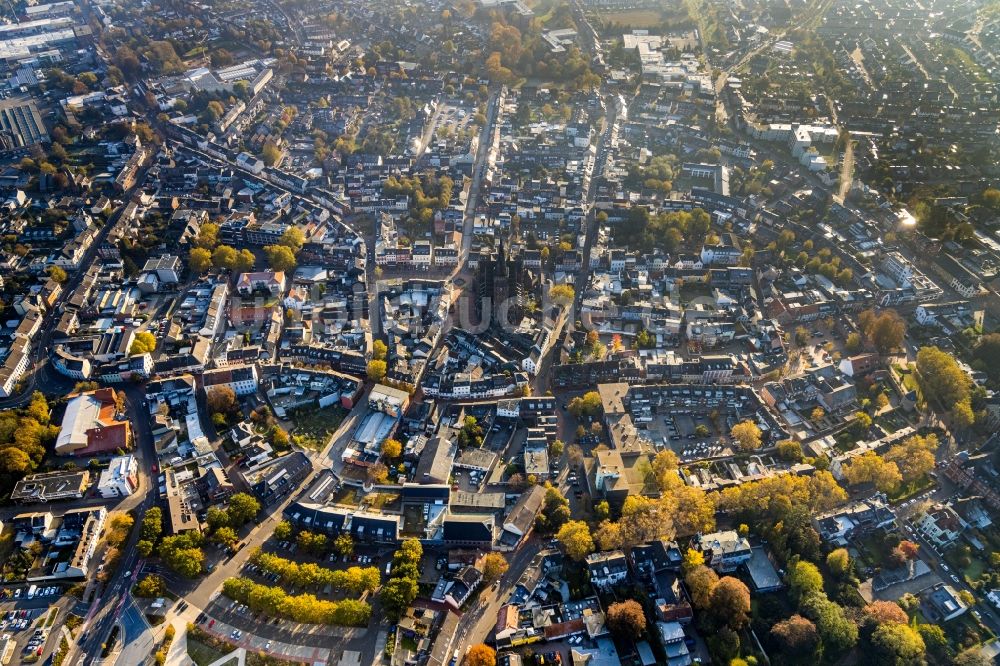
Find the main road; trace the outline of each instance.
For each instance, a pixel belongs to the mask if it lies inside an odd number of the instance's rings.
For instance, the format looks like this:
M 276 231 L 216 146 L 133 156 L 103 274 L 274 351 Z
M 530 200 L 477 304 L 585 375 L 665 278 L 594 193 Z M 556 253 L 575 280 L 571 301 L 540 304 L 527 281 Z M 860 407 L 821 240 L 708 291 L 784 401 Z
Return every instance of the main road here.
M 66 664 L 92 664 L 100 661 L 102 646 L 114 626 L 132 605 L 130 591 L 138 576 L 142 563 L 136 548 L 141 532 L 138 525 L 146 511 L 155 505 L 158 495 L 158 484 L 151 470 L 156 457 L 155 448 L 143 391 L 140 386 L 130 385 L 125 388 L 127 417 L 132 426 L 135 452 L 140 466 L 140 487 L 133 496 L 134 500 L 126 500 L 118 508 L 122 510 L 132 509 L 137 523 L 120 550 L 121 556 L 118 565 L 104 584 L 97 583 L 91 608 L 79 634 L 80 639 L 67 656 Z

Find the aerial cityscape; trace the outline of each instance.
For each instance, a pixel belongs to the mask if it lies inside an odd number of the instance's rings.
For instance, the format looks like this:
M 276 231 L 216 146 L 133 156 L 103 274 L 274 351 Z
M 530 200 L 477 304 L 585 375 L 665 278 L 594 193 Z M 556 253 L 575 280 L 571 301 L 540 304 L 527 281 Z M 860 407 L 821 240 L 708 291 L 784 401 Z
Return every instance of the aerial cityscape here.
M 0 15 L 0 666 L 691 666 L 989 666 L 1000 658 L 1000 0 L 9 0 Z

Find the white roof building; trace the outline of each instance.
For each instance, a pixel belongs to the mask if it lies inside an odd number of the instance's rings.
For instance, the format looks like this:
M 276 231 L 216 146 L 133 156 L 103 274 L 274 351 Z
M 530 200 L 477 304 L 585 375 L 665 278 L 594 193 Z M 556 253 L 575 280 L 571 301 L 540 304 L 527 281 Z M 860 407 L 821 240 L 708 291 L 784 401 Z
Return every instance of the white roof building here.
M 98 490 L 103 498 L 125 497 L 130 495 L 138 489 L 138 461 L 134 455 L 120 456 L 112 459 L 108 468 L 102 471 L 98 485 Z

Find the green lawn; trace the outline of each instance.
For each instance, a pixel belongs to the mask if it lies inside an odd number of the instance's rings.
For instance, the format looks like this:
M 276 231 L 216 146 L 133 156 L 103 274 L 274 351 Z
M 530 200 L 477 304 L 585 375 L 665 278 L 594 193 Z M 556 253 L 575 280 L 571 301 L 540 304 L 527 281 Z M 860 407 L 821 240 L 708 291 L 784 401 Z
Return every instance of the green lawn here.
M 199 666 L 206 666 L 223 657 L 224 653 L 220 652 L 209 646 L 189 636 L 187 639 L 187 648 L 188 656 Z
M 660 26 L 664 21 L 663 15 L 659 10 L 653 9 L 625 9 L 614 11 L 600 13 L 601 19 L 609 23 L 617 23 L 631 28 L 642 29 L 652 28 Z
M 973 557 L 970 565 L 963 572 L 965 579 L 970 582 L 978 580 L 987 569 L 987 564 L 980 559 Z
M 890 502 L 898 502 L 903 501 L 922 492 L 935 485 L 935 480 L 925 477 L 900 486 L 895 493 L 889 495 Z
M 340 425 L 347 413 L 341 406 L 330 406 L 322 409 L 299 410 L 289 416 L 289 421 L 295 426 L 291 434 L 301 436 L 300 446 L 316 450 L 322 450 L 325 446 L 331 435 Z

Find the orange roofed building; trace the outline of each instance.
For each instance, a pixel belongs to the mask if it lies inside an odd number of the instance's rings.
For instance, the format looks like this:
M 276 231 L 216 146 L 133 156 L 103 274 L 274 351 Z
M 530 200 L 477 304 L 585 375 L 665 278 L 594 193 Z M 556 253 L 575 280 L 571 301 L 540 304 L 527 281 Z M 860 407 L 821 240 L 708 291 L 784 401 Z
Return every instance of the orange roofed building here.
M 113 389 L 104 388 L 78 395 L 70 399 L 67 405 L 55 446 L 55 452 L 59 455 L 69 455 L 80 456 L 114 452 L 119 449 L 124 450 L 129 448 L 131 441 L 130 422 L 116 420 L 115 395 Z

